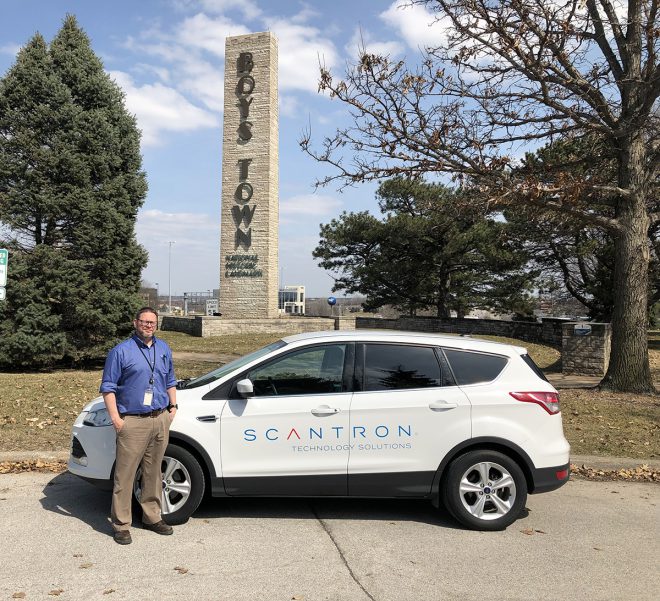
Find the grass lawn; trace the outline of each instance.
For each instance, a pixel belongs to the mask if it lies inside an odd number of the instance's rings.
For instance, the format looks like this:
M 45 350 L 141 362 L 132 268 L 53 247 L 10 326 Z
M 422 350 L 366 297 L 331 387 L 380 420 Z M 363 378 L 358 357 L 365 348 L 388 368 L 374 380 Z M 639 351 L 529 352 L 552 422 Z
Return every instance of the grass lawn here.
M 58 370 L 40 373 L 0 373 L 0 451 L 63 450 L 69 447 L 71 424 L 85 403 L 97 396 L 101 375 L 101 369 L 87 370 Z M 660 458 L 660 397 L 609 393 L 586 390 L 562 390 L 561 398 L 564 429 L 575 454 L 633 457 L 637 459 Z M 236 335 L 208 338 L 198 338 L 175 332 L 159 332 L 160 336 L 168 342 L 179 358 L 175 362 L 177 377 L 184 378 L 207 372 L 225 362 L 278 339 L 281 335 Z M 552 347 L 499 338 L 490 339 L 526 346 L 535 361 L 542 369 L 556 369 L 560 353 Z M 651 340 L 650 360 L 656 379 L 660 379 L 660 335 Z

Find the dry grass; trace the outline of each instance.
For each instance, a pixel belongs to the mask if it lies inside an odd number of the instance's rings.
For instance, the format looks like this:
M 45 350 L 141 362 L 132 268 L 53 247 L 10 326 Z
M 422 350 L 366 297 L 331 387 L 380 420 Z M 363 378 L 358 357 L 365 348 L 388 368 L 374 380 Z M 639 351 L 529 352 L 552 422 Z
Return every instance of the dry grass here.
M 102 370 L 62 370 L 49 373 L 0 373 L 0 450 L 7 451 L 40 450 L 59 450 L 69 447 L 71 425 L 82 408 L 88 401 L 97 396 Z
M 241 334 L 204 338 L 194 337 L 180 332 L 160 331 L 156 334 L 168 343 L 174 352 L 213 353 L 234 356 L 238 357 L 279 339 L 286 335 L 282 333 L 276 334 Z
M 636 395 L 586 389 L 560 390 L 560 397 L 565 435 L 571 444 L 572 453 L 579 454 L 631 457 L 643 459 L 660 459 L 660 396 Z
M 89 370 L 61 370 L 48 373 L 0 373 L 0 451 L 59 450 L 68 448 L 71 424 L 83 406 L 98 394 L 101 369 Z M 586 390 L 564 390 L 561 394 L 564 427 L 574 453 L 631 457 L 643 459 L 660 457 L 660 398 L 656 396 L 627 395 Z M 175 332 L 160 332 L 160 336 L 168 342 L 179 358 L 175 361 L 177 377 L 184 378 L 204 373 L 227 361 L 278 339 L 281 335 L 236 335 L 202 339 Z M 546 370 L 558 364 L 559 352 L 551 347 L 508 339 L 488 337 L 493 340 L 525 346 L 539 366 Z M 651 342 L 650 359 L 656 380 L 660 380 L 660 334 Z
M 529 354 L 538 366 L 545 371 L 551 370 L 554 371 L 560 371 L 560 361 L 561 355 L 560 351 L 553 347 L 546 345 L 519 340 L 510 338 L 484 335 L 485 336 L 474 336 L 474 338 L 480 338 L 503 343 L 519 346 L 526 348 Z

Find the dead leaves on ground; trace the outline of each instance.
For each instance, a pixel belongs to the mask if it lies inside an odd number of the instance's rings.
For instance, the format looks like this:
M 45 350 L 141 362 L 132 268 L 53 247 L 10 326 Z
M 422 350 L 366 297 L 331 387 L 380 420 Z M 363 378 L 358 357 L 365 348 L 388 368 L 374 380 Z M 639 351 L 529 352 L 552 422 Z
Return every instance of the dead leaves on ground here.
M 536 534 L 546 534 L 548 533 L 540 529 L 526 528 L 524 529 L 520 530 L 520 532 L 526 535 L 530 536 Z
M 25 460 L 21 461 L 12 461 L 0 462 L 0 474 L 31 472 L 47 472 L 58 473 L 66 471 L 67 465 L 64 461 Z
M 580 466 L 571 463 L 571 476 L 577 478 L 598 481 L 622 481 L 645 482 L 660 482 L 660 470 L 652 468 L 646 464 L 641 465 L 633 468 L 622 468 L 617 470 L 592 468 L 584 464 Z

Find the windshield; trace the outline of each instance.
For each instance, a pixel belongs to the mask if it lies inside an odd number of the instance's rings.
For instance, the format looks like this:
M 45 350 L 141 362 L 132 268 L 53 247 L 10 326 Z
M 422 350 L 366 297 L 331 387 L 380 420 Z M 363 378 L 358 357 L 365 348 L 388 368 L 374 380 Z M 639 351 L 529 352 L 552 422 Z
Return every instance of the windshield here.
M 191 388 L 201 386 L 216 381 L 231 372 L 273 351 L 286 346 L 286 342 L 279 340 L 249 354 L 236 359 L 206 374 L 190 380 L 183 385 L 184 388 Z

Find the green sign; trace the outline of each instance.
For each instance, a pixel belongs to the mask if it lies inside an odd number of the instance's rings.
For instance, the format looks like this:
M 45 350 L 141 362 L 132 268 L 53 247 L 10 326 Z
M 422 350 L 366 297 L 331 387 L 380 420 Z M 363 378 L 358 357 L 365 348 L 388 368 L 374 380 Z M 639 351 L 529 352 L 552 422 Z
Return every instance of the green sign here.
M 8 261 L 8 250 L 4 249 L 0 249 L 0 287 L 6 286 L 7 277 Z

